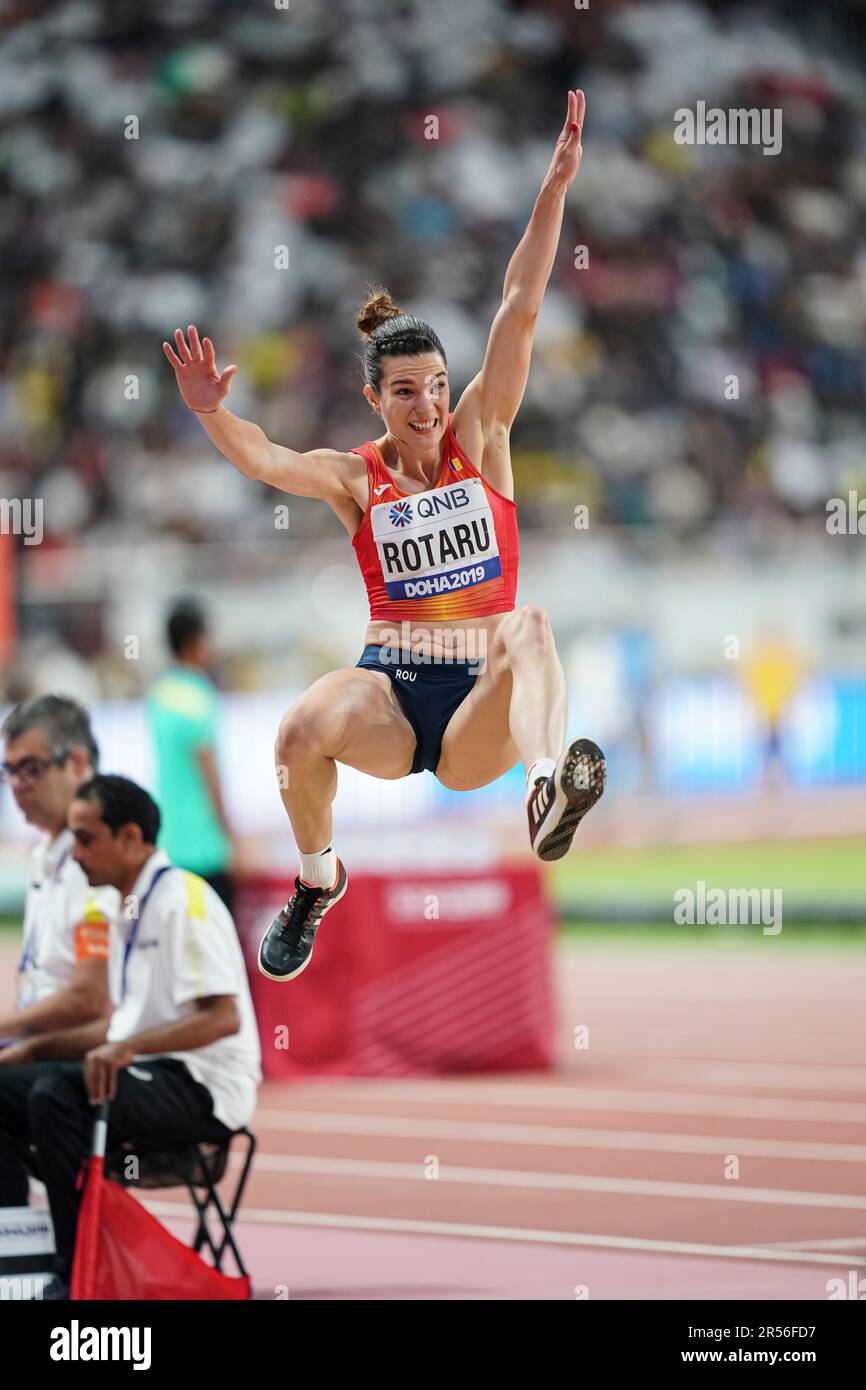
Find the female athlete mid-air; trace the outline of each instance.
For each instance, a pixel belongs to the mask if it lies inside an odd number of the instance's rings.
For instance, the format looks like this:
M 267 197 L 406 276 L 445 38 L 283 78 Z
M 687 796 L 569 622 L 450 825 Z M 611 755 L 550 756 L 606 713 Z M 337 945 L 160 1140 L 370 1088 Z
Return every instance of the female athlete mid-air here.
M 523 761 L 531 848 L 540 860 L 558 860 L 568 851 L 578 824 L 604 791 L 605 763 L 599 747 L 587 738 L 564 745 L 568 718 L 565 682 L 547 615 L 532 604 L 515 608 L 518 538 L 508 434 L 525 392 L 536 320 L 558 245 L 567 190 L 580 165 L 584 94 L 569 91 L 567 117 L 523 238 L 510 262 L 481 368 L 451 411 L 445 349 L 429 324 L 403 313 L 379 286 L 359 313 L 358 326 L 364 337 L 364 396 L 385 429 L 381 436 L 346 453 L 326 448 L 300 453 L 272 443 L 258 426 L 234 416 L 223 404 L 236 366 L 217 371 L 213 343 L 193 326 L 163 345 L 187 407 L 196 412 L 212 442 L 246 477 L 266 482 L 286 493 L 326 501 L 351 536 L 371 604 L 363 654 L 356 666 L 324 675 L 287 711 L 279 727 L 275 748 L 281 794 L 301 857 L 292 897 L 268 929 L 259 948 L 259 968 L 270 980 L 289 981 L 307 966 L 322 917 L 346 893 L 347 873 L 332 844 L 332 809 L 339 762 L 386 780 L 429 769 L 449 790 L 470 791 L 486 785 Z

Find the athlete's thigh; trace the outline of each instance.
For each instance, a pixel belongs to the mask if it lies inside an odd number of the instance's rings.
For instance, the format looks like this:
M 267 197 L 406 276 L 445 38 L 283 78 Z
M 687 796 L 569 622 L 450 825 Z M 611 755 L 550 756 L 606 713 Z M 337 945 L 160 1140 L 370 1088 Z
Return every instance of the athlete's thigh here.
M 520 760 L 520 754 L 510 735 L 509 711 L 512 689 L 512 677 L 507 665 L 491 652 L 491 656 L 467 697 L 458 707 L 445 729 L 436 775 L 442 784 L 453 790 L 470 790 L 484 786 L 505 773 Z
M 310 746 L 341 763 L 383 779 L 397 779 L 409 773 L 414 758 L 416 737 L 395 696 L 389 677 L 381 672 L 352 667 L 331 672 L 319 678 L 289 710 L 286 719 L 304 740 L 306 730 Z

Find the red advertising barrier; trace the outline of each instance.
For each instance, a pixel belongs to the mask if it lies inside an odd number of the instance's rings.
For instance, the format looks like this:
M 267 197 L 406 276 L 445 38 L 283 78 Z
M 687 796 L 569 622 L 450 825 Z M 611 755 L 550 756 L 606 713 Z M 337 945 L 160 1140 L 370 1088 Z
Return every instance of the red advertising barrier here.
M 398 1077 L 460 1071 L 500 1071 L 549 1068 L 553 1063 L 552 921 L 537 866 L 527 863 L 474 872 L 461 871 L 404 873 L 399 877 L 351 873 L 346 897 L 328 913 L 318 934 L 312 961 L 303 974 L 285 985 L 269 981 L 255 967 L 260 937 L 293 888 L 290 879 L 258 877 L 239 885 L 236 918 L 244 946 L 261 1037 L 265 1077 L 284 1078 L 303 1073 Z

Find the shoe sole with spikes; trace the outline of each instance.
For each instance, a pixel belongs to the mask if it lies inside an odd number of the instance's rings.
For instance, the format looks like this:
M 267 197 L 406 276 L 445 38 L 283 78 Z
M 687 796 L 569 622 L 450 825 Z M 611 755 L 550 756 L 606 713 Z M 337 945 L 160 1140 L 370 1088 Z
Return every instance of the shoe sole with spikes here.
M 553 796 L 539 819 L 534 823 L 533 813 L 534 791 L 529 803 L 530 840 L 535 856 L 545 862 L 557 861 L 568 852 L 575 833 L 582 819 L 597 802 L 604 791 L 606 776 L 606 763 L 601 749 L 591 739 L 581 738 L 571 742 L 565 750 L 546 786 L 553 785 Z

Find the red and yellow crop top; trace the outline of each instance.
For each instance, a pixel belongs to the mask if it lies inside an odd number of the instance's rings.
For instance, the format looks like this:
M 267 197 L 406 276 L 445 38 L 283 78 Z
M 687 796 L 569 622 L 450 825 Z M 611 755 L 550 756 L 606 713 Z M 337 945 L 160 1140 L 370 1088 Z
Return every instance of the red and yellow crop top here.
M 352 542 L 367 589 L 371 619 L 445 621 L 480 617 L 510 611 L 515 605 L 519 553 L 516 505 L 481 476 L 456 441 L 449 416 L 444 440 L 443 463 L 437 483 L 426 491 L 406 494 L 397 487 L 376 444 L 372 440 L 350 451 L 365 458 L 369 483 L 369 504 Z

